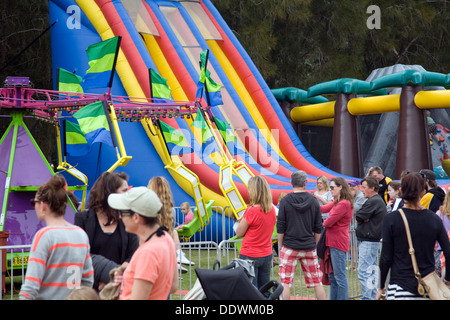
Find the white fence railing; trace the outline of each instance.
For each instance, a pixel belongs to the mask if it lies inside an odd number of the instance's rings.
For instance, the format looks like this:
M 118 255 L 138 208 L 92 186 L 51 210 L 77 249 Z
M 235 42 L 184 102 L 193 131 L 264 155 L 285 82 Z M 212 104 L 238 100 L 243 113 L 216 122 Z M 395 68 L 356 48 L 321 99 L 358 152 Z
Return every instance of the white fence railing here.
M 0 279 L 0 288 L 1 290 L 0 299 L 7 298 L 7 292 L 9 295 L 9 299 L 13 300 L 17 294 L 21 284 L 24 281 L 26 268 L 28 258 L 27 251 L 28 253 L 32 245 L 23 245 L 19 246 L 0 246 L 0 265 L 2 268 L 2 276 Z M 6 284 L 6 280 L 9 280 L 9 288 L 7 288 Z M 18 289 L 15 288 L 16 285 Z

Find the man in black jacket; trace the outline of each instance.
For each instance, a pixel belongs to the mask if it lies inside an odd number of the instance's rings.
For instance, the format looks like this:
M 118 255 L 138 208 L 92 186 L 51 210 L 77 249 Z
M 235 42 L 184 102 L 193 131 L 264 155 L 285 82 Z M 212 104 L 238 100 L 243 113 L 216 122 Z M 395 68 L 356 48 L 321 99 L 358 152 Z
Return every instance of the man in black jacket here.
M 356 232 L 359 248 L 358 277 L 361 283 L 362 295 L 361 300 L 374 300 L 376 295 L 377 281 L 378 274 L 377 270 L 377 259 L 380 248 L 380 244 L 382 228 L 382 221 L 387 212 L 385 203 L 379 194 L 379 184 L 376 178 L 372 176 L 368 176 L 362 180 L 362 192 L 367 199 L 360 209 L 356 212 L 355 217 L 357 225 Z
M 284 288 L 282 295 L 283 300 L 290 300 L 290 287 L 294 278 L 297 260 L 301 260 L 301 262 L 307 288 L 314 287 L 317 299 L 326 300 L 326 295 L 322 285 L 322 272 L 320 271 L 318 259 L 316 252 L 316 244 L 320 237 L 322 226 L 322 218 L 319 205 L 315 197 L 305 190 L 307 178 L 305 171 L 298 171 L 291 174 L 291 183 L 293 187 L 293 192 L 284 197 L 279 204 L 279 210 L 277 222 L 278 241 L 279 247 L 280 261 L 279 276 Z

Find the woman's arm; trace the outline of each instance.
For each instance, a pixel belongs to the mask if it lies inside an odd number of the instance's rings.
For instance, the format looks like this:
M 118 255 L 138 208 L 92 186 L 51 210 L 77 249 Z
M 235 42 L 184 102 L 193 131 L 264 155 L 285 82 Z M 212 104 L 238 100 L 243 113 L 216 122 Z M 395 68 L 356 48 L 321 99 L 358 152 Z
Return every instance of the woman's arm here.
M 134 279 L 130 300 L 147 300 L 150 294 L 153 287 L 153 283 L 150 282 L 145 280 L 139 279 Z
M 393 239 L 391 231 L 391 226 L 393 222 L 392 215 L 388 215 L 384 217 L 382 225 L 382 238 L 383 240 L 381 252 L 379 264 L 380 270 L 379 281 L 379 288 L 384 289 L 388 274 L 392 264 L 393 260 Z
M 331 211 L 327 219 L 323 222 L 323 226 L 327 228 L 331 227 L 341 220 L 343 216 L 347 214 L 348 210 L 351 210 L 351 205 L 349 201 L 347 200 L 343 200 L 337 203 Z
M 178 288 L 179 287 L 178 274 L 178 268 L 174 268 L 174 274 L 172 284 L 170 290 L 170 294 L 174 293 Z
M 236 236 L 239 238 L 244 236 L 249 226 L 247 221 L 244 216 L 240 220 L 239 224 L 236 231 Z
M 41 286 L 41 282 L 43 278 L 46 271 L 47 263 L 47 259 L 49 246 L 48 239 L 45 233 L 41 238 L 40 234 L 44 232 L 42 228 L 35 236 L 32 243 L 32 249 L 29 255 L 28 265 L 25 277 L 25 280 L 21 287 L 21 290 L 19 294 L 19 299 L 24 300 L 34 300 L 38 296 Z
M 330 212 L 334 205 L 334 202 L 331 202 L 325 205 L 320 206 L 321 213 L 326 213 Z
M 450 246 L 449 235 L 446 231 L 442 223 L 440 225 L 440 231 L 438 237 L 438 241 L 441 248 L 446 261 L 445 268 L 445 278 L 444 280 L 448 282 L 450 281 L 450 267 L 449 269 L 450 262 L 446 262 L 450 260 Z

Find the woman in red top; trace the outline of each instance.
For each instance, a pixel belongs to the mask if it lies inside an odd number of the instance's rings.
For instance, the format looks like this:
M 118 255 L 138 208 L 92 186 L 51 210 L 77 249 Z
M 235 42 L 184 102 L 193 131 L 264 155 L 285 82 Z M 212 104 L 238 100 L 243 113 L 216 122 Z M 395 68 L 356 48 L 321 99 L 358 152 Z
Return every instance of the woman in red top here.
M 349 227 L 353 216 L 353 197 L 346 181 L 340 177 L 333 177 L 330 182 L 330 187 L 334 202 L 320 207 L 322 213 L 329 213 L 328 218 L 323 222 L 323 226 L 327 228 L 326 235 L 326 244 L 330 249 L 330 254 L 333 272 L 328 275 L 331 284 L 330 289 L 330 300 L 348 300 L 349 296 L 348 283 L 346 273 L 346 255 L 349 249 L 350 241 Z
M 270 281 L 270 275 L 272 263 L 272 236 L 276 221 L 276 216 L 274 207 L 272 204 L 272 197 L 269 185 L 263 177 L 259 176 L 254 176 L 249 179 L 248 188 L 250 204 L 240 219 L 236 232 L 237 237 L 244 237 L 240 253 L 240 258 L 254 260 L 255 262 L 255 277 L 252 282 L 258 289 Z

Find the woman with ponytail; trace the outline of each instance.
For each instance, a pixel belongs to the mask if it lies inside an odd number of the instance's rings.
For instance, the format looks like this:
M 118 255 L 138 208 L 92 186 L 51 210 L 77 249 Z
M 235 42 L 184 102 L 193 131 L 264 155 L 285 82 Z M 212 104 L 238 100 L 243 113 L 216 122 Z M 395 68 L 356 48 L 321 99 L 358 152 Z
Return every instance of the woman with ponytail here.
M 45 222 L 46 226 L 37 232 L 32 242 L 25 279 L 19 295 L 20 299 L 31 300 L 35 299 L 44 300 L 64 300 L 73 289 L 82 286 L 92 287 L 94 272 L 90 255 L 89 242 L 87 235 L 81 228 L 66 221 L 64 217 L 69 195 L 65 189 L 66 181 L 62 175 L 54 175 L 51 179 L 39 188 L 31 202 L 36 212 L 38 219 Z

